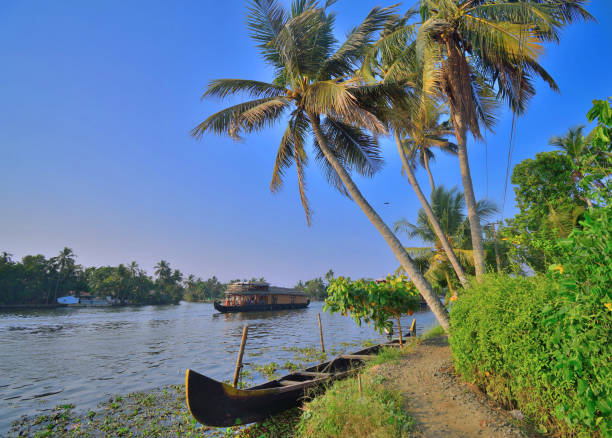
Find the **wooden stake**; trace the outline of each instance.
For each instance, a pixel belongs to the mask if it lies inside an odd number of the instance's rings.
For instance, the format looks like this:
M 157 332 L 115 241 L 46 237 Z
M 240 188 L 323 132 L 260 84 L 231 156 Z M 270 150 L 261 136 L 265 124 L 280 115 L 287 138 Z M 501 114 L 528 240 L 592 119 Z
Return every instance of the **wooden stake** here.
M 413 318 L 410 329 L 412 336 L 416 336 L 416 320 L 417 319 Z
M 400 317 L 398 316 L 396 317 L 398 325 L 399 343 L 400 348 L 403 344 L 402 333 Z
M 361 397 L 362 395 L 362 389 L 361 374 L 358 374 L 358 383 L 359 393 Z
M 240 347 L 238 356 L 235 368 L 235 371 L 233 379 L 233 387 L 236 388 L 237 386 L 240 375 L 240 371 L 242 366 L 242 361 L 247 338 L 248 326 L 244 325 L 243 330 Z
M 320 336 L 321 350 L 324 354 L 325 352 L 324 342 L 323 338 L 322 329 L 322 325 L 321 321 L 320 314 L 317 314 L 319 330 Z

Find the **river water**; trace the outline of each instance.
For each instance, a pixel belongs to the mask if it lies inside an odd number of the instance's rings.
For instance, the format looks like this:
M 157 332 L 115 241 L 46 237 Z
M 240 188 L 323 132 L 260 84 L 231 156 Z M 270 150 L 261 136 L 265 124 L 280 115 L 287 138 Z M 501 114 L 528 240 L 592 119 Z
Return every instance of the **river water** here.
M 353 343 L 368 339 L 384 341 L 383 337 L 367 326 L 359 327 L 348 317 L 322 312 L 322 302 L 314 302 L 306 309 L 286 311 L 247 313 L 225 315 L 217 313 L 211 303 L 182 303 L 178 305 L 164 306 L 97 308 L 70 308 L 0 312 L 0 436 L 8 430 L 11 422 L 23 415 L 42 413 L 59 404 L 75 403 L 77 410 L 94 408 L 98 403 L 114 395 L 153 389 L 164 385 L 183 383 L 186 368 L 191 368 L 219 380 L 231 378 L 243 327 L 247 323 L 249 331 L 244 361 L 252 364 L 283 363 L 295 356 L 284 347 L 307 347 L 320 345 L 316 313 L 321 313 L 326 348 L 346 350 L 342 343 Z M 417 317 L 417 331 L 427 330 L 436 324 L 432 312 L 420 312 L 401 320 L 406 332 L 412 318 Z

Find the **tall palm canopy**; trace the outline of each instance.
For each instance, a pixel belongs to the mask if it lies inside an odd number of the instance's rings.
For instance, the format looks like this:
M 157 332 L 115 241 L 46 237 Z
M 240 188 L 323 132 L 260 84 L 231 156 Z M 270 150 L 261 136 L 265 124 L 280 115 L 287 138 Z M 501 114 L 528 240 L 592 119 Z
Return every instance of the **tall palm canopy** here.
M 248 94 L 253 100 L 232 106 L 212 115 L 193 130 L 193 135 L 200 138 L 206 131 L 239 138 L 240 134 L 260 130 L 276 122 L 284 115 L 288 115 L 288 124 L 278 149 L 270 187 L 274 191 L 281 187 L 286 170 L 295 163 L 301 199 L 309 224 L 311 214 L 305 192 L 304 169 L 308 160 L 305 145 L 308 134 L 313 133 L 315 156 L 331 184 L 355 201 L 388 244 L 446 331 L 450 326 L 448 314 L 395 235 L 364 197 L 350 176 L 352 170 L 369 177 L 379 169 L 382 163 L 375 135 L 385 133 L 385 126 L 374 113 L 372 107 L 378 110 L 404 94 L 403 86 L 396 84 L 367 84 L 354 73 L 377 33 L 393 14 L 393 8 L 374 8 L 362 23 L 351 31 L 342 45 L 337 45 L 333 33 L 334 14 L 327 12 L 327 6 L 334 2 L 328 0 L 322 8 L 315 0 L 294 0 L 288 12 L 276 0 L 255 0 L 249 3 L 248 26 L 265 60 L 274 67 L 276 74 L 272 83 L 237 79 L 222 79 L 211 82 L 203 97 L 216 96 L 223 97 L 238 93 Z
M 381 168 L 382 160 L 376 139 L 365 130 L 378 134 L 385 131 L 382 123 L 370 112 L 358 104 L 358 100 L 364 96 L 385 96 L 384 86 L 366 86 L 350 77 L 368 45 L 392 13 L 391 8 L 374 8 L 362 23 L 349 34 L 343 44 L 339 45 L 333 35 L 334 15 L 325 9 L 331 2 L 320 8 L 313 0 L 295 0 L 289 11 L 285 11 L 279 3 L 273 0 L 254 0 L 249 4 L 248 27 L 264 59 L 275 68 L 276 77 L 272 83 L 240 79 L 219 79 L 211 82 L 202 97 L 226 97 L 238 93 L 245 94 L 254 99 L 229 107 L 210 116 L 196 127 L 192 133 L 197 139 L 207 132 L 228 135 L 237 140 L 241 135 L 266 128 L 288 115 L 288 124 L 279 146 L 270 184 L 271 191 L 280 190 L 286 170 L 296 165 L 301 200 L 309 224 L 311 212 L 305 191 L 305 167 L 308 162 L 306 142 L 311 129 L 309 114 L 324 115 L 321 126 L 337 159 L 349 171 L 354 170 L 363 176 L 371 176 Z M 349 194 L 315 141 L 314 146 L 315 157 L 329 182 L 344 194 Z
M 559 42 L 561 29 L 572 22 L 582 19 L 591 20 L 591 16 L 584 8 L 585 0 L 421 0 L 419 11 L 421 19 L 416 38 L 417 55 L 425 64 L 424 71 L 430 73 L 423 82 L 431 92 L 448 101 L 457 140 L 458 154 L 474 249 L 476 273 L 478 278 L 485 272 L 481 225 L 478 218 L 466 147 L 466 134 L 468 130 L 477 139 L 482 138 L 482 129 L 492 127 L 491 100 L 481 98 L 484 90 L 496 90 L 497 99 L 508 104 L 516 113 L 524 113 L 528 100 L 535 94 L 534 79 L 538 77 L 545 81 L 554 91 L 558 89 L 554 80 L 538 62 L 545 42 Z M 399 51 L 405 46 L 405 39 L 393 37 L 393 33 L 380 44 L 380 51 Z
M 584 125 L 581 125 L 573 128 L 570 128 L 566 134 L 562 136 L 552 136 L 549 140 L 549 144 L 565 152 L 570 159 L 575 162 L 578 160 L 583 153 L 587 151 L 589 144 L 587 138 L 583 135 Z
M 417 162 L 427 171 L 432 193 L 436 188 L 430 167 L 430 163 L 435 160 L 434 148 L 438 148 L 442 151 L 453 155 L 457 155 L 457 145 L 449 141 L 446 137 L 455 133 L 450 120 L 441 121 L 442 113 L 441 105 L 430 100 L 426 100 L 423 105 L 423 110 L 419 112 L 417 116 L 412 118 L 407 126 L 405 139 L 402 143 L 412 167 L 416 168 Z

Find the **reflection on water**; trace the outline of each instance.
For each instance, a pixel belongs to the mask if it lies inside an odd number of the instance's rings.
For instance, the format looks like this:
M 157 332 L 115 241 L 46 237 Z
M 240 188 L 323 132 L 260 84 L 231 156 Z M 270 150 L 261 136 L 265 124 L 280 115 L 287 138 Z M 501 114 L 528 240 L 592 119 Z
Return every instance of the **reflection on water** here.
M 367 339 L 385 340 L 369 327 L 359 327 L 349 318 L 321 312 L 322 303 L 314 302 L 306 309 L 266 312 L 227 314 L 218 314 L 211 304 L 183 303 L 177 306 L 151 306 L 141 307 L 28 310 L 0 314 L 0 435 L 9 428 L 10 422 L 24 414 L 32 414 L 50 409 L 59 404 L 74 403 L 78 409 L 88 409 L 112 395 L 152 389 L 163 385 L 182 383 L 186 367 L 194 369 L 219 380 L 231 378 L 244 324 L 250 326 L 244 360 L 252 364 L 264 364 L 274 361 L 282 363 L 293 358 L 293 354 L 282 347 L 304 347 L 318 345 L 319 338 L 316 314 L 321 313 L 326 347 L 341 348 L 341 343 L 361 341 Z M 431 312 L 415 313 L 418 331 L 426 330 L 435 323 Z M 402 322 L 407 328 L 412 317 L 407 317 Z

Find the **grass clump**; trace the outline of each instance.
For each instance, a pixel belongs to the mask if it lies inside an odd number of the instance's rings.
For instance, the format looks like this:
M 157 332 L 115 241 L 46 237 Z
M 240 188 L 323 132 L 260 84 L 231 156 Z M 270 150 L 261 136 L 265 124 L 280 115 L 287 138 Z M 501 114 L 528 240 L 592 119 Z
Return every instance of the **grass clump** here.
M 303 408 L 304 411 L 297 426 L 295 436 L 299 438 L 306 437 L 347 437 L 390 438 L 407 436 L 413 421 L 404 411 L 402 407 L 402 398 L 400 393 L 385 386 L 383 377 L 364 374 L 361 379 L 362 383 L 362 392 L 360 393 L 358 380 L 353 378 L 336 382 L 321 396 L 305 404 Z
M 446 334 L 446 333 L 443 328 L 439 325 L 438 325 L 423 333 L 420 337 L 421 340 L 424 340 L 438 337 Z

